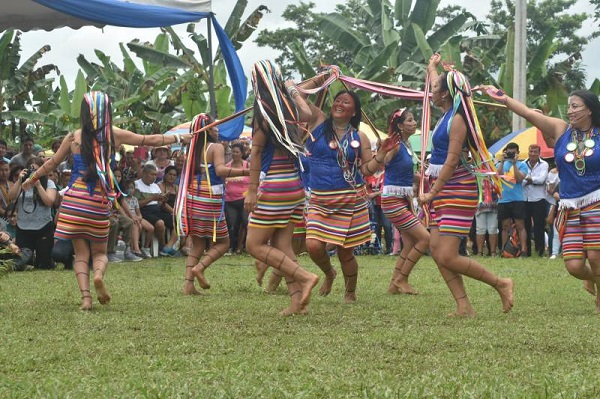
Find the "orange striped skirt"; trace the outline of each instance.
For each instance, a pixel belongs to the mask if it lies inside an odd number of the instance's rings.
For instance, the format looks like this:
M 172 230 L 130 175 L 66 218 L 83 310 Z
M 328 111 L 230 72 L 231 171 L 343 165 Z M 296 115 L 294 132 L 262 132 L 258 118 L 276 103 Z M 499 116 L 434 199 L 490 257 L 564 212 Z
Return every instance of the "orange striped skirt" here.
M 370 241 L 370 224 L 365 186 L 361 186 L 356 190 L 352 189 L 328 191 L 313 190 L 309 201 L 306 225 L 306 239 L 313 239 L 347 248 L 354 247 Z
M 301 184 L 298 172 L 292 161 L 285 157 L 275 157 L 264 180 L 260 184 L 258 194 L 256 209 L 249 215 L 249 220 L 248 225 L 252 227 L 267 228 L 285 228 L 290 222 L 295 223 L 301 222 L 303 217 L 303 210 L 305 199 L 305 192 Z
M 429 227 L 433 228 L 437 227 L 440 234 L 453 235 L 463 237 L 468 236 L 475 215 L 479 199 L 476 180 L 474 175 L 461 165 L 445 185 L 442 191 L 435 196 L 431 203 L 430 209 L 431 215 L 431 220 Z
M 55 238 L 65 240 L 70 240 L 78 238 L 96 242 L 107 242 L 110 224 L 110 211 L 113 205 L 105 195 L 99 182 L 94 189 L 93 195 L 90 196 L 87 185 L 79 177 L 65 193 L 60 207 L 58 221 L 55 233 Z
M 201 179 L 200 188 L 199 189 L 197 179 L 192 179 L 187 192 L 186 205 L 187 217 L 182 221 L 184 225 L 184 232 L 187 223 L 187 228 L 188 234 L 193 236 L 219 239 L 228 237 L 228 231 L 225 216 L 223 210 L 223 194 L 210 193 L 208 182 Z

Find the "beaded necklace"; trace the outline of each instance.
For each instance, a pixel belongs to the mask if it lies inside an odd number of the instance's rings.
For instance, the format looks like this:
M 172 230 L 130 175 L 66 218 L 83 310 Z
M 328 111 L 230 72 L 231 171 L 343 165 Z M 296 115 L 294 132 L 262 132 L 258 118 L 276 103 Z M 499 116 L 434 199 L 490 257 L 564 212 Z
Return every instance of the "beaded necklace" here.
M 333 150 L 337 150 L 336 160 L 343 172 L 343 176 L 345 181 L 355 188 L 356 184 L 355 177 L 358 166 L 358 150 L 360 146 L 360 142 L 356 139 L 351 140 L 352 125 L 348 124 L 344 135 L 339 139 L 335 133 L 333 138 L 329 143 L 329 147 Z M 348 161 L 348 152 L 351 147 L 356 153 L 353 162 Z
M 585 158 L 593 155 L 596 143 L 595 139 L 598 135 L 598 128 L 591 128 L 586 131 L 581 131 L 571 126 L 571 141 L 566 146 L 567 154 L 565 154 L 564 159 L 567 163 L 573 163 L 578 175 L 582 177 L 585 173 L 586 165 Z

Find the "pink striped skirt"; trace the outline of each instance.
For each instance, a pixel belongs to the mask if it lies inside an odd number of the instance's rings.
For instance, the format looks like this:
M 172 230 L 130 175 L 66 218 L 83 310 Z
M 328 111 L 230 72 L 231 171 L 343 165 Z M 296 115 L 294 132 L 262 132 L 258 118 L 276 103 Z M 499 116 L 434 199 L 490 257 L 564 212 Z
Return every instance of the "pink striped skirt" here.
M 386 217 L 398 230 L 402 231 L 410 229 L 421 223 L 414 213 L 407 197 L 403 197 L 392 195 L 387 195 L 383 194 L 381 198 L 381 207 Z
M 228 237 L 228 231 L 223 208 L 223 194 L 210 193 L 210 188 L 207 181 L 201 180 L 199 189 L 197 179 L 194 178 L 188 187 L 186 202 L 186 209 L 187 217 L 182 220 L 184 231 L 188 231 L 189 235 L 200 237 L 210 238 L 214 240 Z
M 87 184 L 79 178 L 73 184 L 65 193 L 60 207 L 57 226 L 55 232 L 55 238 L 64 240 L 81 239 L 97 242 L 107 242 L 110 224 L 110 211 L 113 205 L 106 196 L 99 182 L 94 189 L 93 193 L 90 197 Z
M 260 184 L 259 188 L 256 208 L 249 216 L 249 220 L 248 224 L 250 227 L 267 228 L 274 228 L 279 229 L 287 227 L 290 222 L 295 223 L 300 223 L 303 219 L 303 212 L 305 200 L 305 192 L 300 180 L 298 172 L 292 160 L 285 157 L 275 157 L 268 171 L 266 176 Z
M 453 175 L 445 185 L 442 191 L 435 196 L 430 205 L 431 219 L 429 227 L 434 228 L 438 228 L 440 234 L 464 237 L 468 235 L 475 215 L 479 199 L 477 183 L 474 175 L 462 166 L 459 166 Z
M 600 201 L 579 209 L 568 209 L 564 234 L 562 244 L 564 260 L 575 259 L 583 259 L 585 251 L 595 251 L 600 250 Z

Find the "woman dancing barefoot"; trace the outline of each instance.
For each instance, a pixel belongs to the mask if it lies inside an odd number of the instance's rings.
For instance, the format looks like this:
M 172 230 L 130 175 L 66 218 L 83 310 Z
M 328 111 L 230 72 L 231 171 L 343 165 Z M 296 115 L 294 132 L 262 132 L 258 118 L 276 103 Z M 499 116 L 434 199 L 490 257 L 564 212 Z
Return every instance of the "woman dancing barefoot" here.
M 466 123 L 473 120 L 472 109 L 463 107 L 471 93 L 469 85 L 463 74 L 453 70 L 438 76 L 437 69 L 440 59 L 440 54 L 434 54 L 429 61 L 428 70 L 431 77 L 432 103 L 443 111 L 444 115 L 433 131 L 432 144 L 432 154 L 427 172 L 435 181 L 430 191 L 418 197 L 421 204 L 430 204 L 431 218 L 430 251 L 442 275 L 456 302 L 457 308 L 450 316 L 476 316 L 468 298 L 462 277 L 464 275 L 483 282 L 495 288 L 501 299 L 503 312 L 509 312 L 513 305 L 513 280 L 506 278 L 502 278 L 488 270 L 473 259 L 459 255 L 460 238 L 468 235 L 478 202 L 478 190 L 475 177 L 466 165 L 465 150 L 472 139 L 470 135 L 475 134 Z
M 245 209 L 250 213 L 246 245 L 247 251 L 255 258 L 281 272 L 285 277 L 291 300 L 291 305 L 280 313 L 285 316 L 308 313 L 307 307 L 312 290 L 318 281 L 318 276 L 305 270 L 299 265 L 292 248 L 292 237 L 295 224 L 302 219 L 305 192 L 300 180 L 297 164 L 299 155 L 302 149 L 298 124 L 307 120 L 310 116 L 310 110 L 291 81 L 284 83 L 276 65 L 269 61 L 261 61 L 254 64 L 252 74 L 252 81 L 255 95 L 250 180 L 248 192 L 245 201 Z M 262 172 L 264 176 L 259 187 L 259 176 Z
M 391 282 L 388 289 L 389 293 L 418 294 L 408 282 L 408 278 L 415 265 L 426 252 L 429 245 L 429 233 L 412 211 L 413 186 L 415 181 L 414 168 L 414 159 L 416 158 L 408 140 L 411 135 L 415 133 L 417 124 L 411 111 L 404 108 L 396 110 L 389 118 L 389 134 L 398 134 L 401 138 L 401 143 L 387 154 L 385 160 L 385 169 L 384 186 L 382 196 L 382 208 L 385 215 L 400 232 L 402 237 L 402 248 L 395 266 Z
M 178 208 L 187 210 L 182 218 L 182 236 L 192 236 L 192 246 L 187 257 L 185 279 L 183 290 L 185 295 L 199 295 L 194 285 L 194 276 L 198 281 L 201 289 L 209 289 L 210 285 L 204 275 L 205 270 L 214 262 L 225 254 L 229 248 L 229 238 L 227 226 L 223 212 L 223 190 L 225 177 L 249 176 L 249 169 L 227 167 L 224 163 L 224 148 L 218 141 L 218 130 L 215 126 L 194 135 L 190 143 L 189 154 L 184 164 L 180 187 L 177 200 Z M 190 132 L 197 131 L 211 123 L 212 119 L 207 114 L 198 114 L 192 121 L 190 125 Z M 208 239 L 213 243 L 204 254 Z
M 377 156 L 373 157 L 370 142 L 365 133 L 359 131 L 358 126 L 362 117 L 360 100 L 355 93 L 348 91 L 340 91 L 334 98 L 330 117 L 315 105 L 310 105 L 311 115 L 309 126 L 311 137 L 307 140 L 306 145 L 311 193 L 308 207 L 306 229 L 306 246 L 311 258 L 325 274 L 325 280 L 319 292 L 324 296 L 330 293 L 336 274 L 327 251 L 327 244 L 335 245 L 345 281 L 344 303 L 352 303 L 356 301 L 356 289 L 358 274 L 358 264 L 354 255 L 354 247 L 370 241 L 370 228 L 367 195 L 363 177 L 371 175 L 383 166 L 385 154 L 398 143 L 398 135 L 392 135 L 383 142 Z M 309 81 L 302 85 L 305 90 L 313 87 L 316 82 Z
M 89 269 L 88 262 L 91 256 L 94 274 L 93 280 L 98 300 L 101 304 L 106 304 L 112 299 L 103 281 L 107 265 L 107 246 L 110 211 L 118 194 L 111 168 L 114 151 L 123 144 L 158 146 L 188 140 L 191 135 L 155 135 L 143 136 L 112 126 L 112 115 L 110 97 L 105 93 L 94 91 L 84 95 L 80 111 L 81 128 L 67 135 L 56 153 L 23 184 L 24 189 L 33 185 L 38 179 L 57 167 L 57 166 L 72 153 L 74 161 L 70 186 L 64 194 L 54 238 L 61 240 L 72 240 L 75 253 L 74 269 L 82 298 L 81 310 L 90 310 L 92 306 L 92 298 L 90 294 Z
M 587 90 L 578 90 L 571 93 L 568 99 L 567 115 L 569 123 L 557 118 L 546 116 L 509 97 L 503 92 L 491 86 L 481 86 L 485 93 L 497 101 L 506 105 L 508 109 L 526 119 L 540 130 L 548 146 L 555 148 L 555 159 L 560 181 L 559 189 L 560 201 L 557 229 L 561 232 L 564 263 L 569 273 L 573 276 L 584 281 L 584 289 L 595 296 L 596 313 L 600 313 L 600 291 L 593 285 L 600 286 L 600 128 L 600 102 L 597 95 Z

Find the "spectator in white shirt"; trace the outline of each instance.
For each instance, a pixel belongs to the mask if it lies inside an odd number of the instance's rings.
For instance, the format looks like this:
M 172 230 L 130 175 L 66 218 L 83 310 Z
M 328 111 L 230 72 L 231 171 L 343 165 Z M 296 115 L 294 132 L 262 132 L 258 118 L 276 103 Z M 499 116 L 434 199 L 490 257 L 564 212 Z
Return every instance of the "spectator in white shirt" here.
M 541 258 L 544 254 L 545 248 L 545 221 L 547 216 L 548 206 L 546 199 L 546 181 L 548 177 L 548 163 L 540 158 L 540 146 L 536 144 L 531 144 L 529 148 L 528 158 L 525 162 L 529 171 L 523 181 L 523 191 L 525 198 L 525 228 L 527 236 L 526 242 L 527 246 L 527 255 L 531 256 L 531 239 L 532 221 L 533 223 L 533 236 L 535 244 L 535 250 Z

